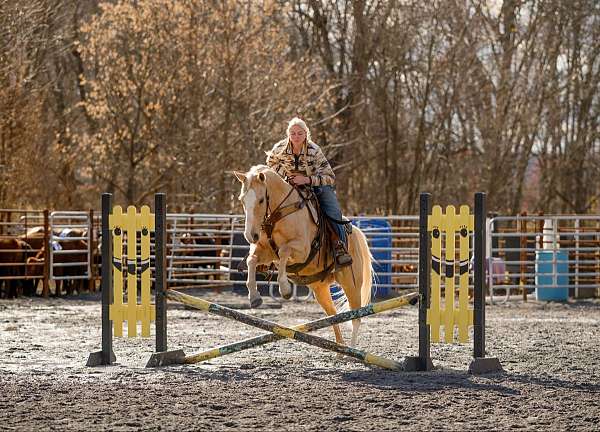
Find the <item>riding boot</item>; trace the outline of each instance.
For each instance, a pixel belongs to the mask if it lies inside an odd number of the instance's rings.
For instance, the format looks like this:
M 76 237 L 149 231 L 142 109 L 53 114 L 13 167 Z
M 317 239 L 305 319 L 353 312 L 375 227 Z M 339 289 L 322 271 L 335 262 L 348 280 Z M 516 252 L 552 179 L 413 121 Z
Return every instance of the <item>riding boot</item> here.
M 352 258 L 349 254 L 344 243 L 338 240 L 335 247 L 335 254 L 336 268 L 341 268 L 352 265 Z

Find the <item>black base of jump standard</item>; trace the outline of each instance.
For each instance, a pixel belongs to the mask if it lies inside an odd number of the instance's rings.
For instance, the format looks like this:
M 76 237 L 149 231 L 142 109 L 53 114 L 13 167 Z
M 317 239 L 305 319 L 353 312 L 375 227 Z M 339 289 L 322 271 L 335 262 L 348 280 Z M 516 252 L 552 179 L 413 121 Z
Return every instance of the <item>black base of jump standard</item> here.
M 160 367 L 178 364 L 186 364 L 186 353 L 181 349 L 176 350 L 157 352 L 152 354 L 145 367 L 147 368 Z
M 115 354 L 111 350 L 110 357 L 111 358 L 105 359 L 103 355 L 103 351 L 99 351 L 95 352 L 91 352 L 89 356 L 87 361 L 86 366 L 91 367 L 99 366 L 104 365 L 110 365 L 116 362 L 116 358 Z
M 504 371 L 498 358 L 492 357 L 485 357 L 483 358 L 474 358 L 471 362 L 469 366 L 468 372 L 475 375 L 499 372 Z
M 501 364 L 498 358 L 474 358 L 470 363 L 468 371 L 469 374 L 478 375 L 503 371 Z M 416 356 L 405 357 L 404 364 L 404 372 L 430 371 L 435 369 L 431 359 L 426 360 L 425 364 L 420 357 Z
M 423 361 L 420 357 L 416 356 L 407 356 L 404 361 L 404 372 L 430 371 L 435 369 L 432 361 L 430 358 Z

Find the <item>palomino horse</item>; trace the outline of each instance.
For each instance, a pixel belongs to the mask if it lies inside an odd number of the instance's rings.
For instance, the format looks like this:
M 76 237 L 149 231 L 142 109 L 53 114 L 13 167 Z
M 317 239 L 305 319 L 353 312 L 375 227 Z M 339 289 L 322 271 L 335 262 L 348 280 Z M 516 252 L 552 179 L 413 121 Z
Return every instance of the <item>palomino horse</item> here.
M 273 211 L 298 203 L 302 199 L 297 191 L 273 170 L 263 165 L 256 165 L 248 173 L 234 172 L 242 187 L 239 199 L 243 205 L 245 213 L 245 225 L 244 236 L 251 246 L 247 260 L 248 273 L 247 284 L 251 307 L 257 307 L 263 302 L 257 289 L 256 276 L 256 266 L 277 263 L 279 291 L 283 298 L 288 299 L 293 295 L 286 267 L 293 264 L 306 262 L 311 250 L 311 243 L 317 233 L 318 229 L 305 205 L 276 222 L 271 235 L 279 252 L 276 254 L 262 225 Z M 309 284 L 318 302 L 329 316 L 337 313 L 329 288 L 334 281 L 341 285 L 352 310 L 369 304 L 371 300 L 372 274 L 372 258 L 365 235 L 355 226 L 348 238 L 348 249 L 354 263 L 328 275 L 321 280 Z M 326 254 L 319 253 L 297 274 L 301 276 L 318 274 L 323 268 L 323 261 Z M 351 346 L 356 345 L 360 323 L 358 318 L 352 322 L 353 328 Z M 335 325 L 334 330 L 336 340 L 340 345 L 344 343 L 339 327 Z

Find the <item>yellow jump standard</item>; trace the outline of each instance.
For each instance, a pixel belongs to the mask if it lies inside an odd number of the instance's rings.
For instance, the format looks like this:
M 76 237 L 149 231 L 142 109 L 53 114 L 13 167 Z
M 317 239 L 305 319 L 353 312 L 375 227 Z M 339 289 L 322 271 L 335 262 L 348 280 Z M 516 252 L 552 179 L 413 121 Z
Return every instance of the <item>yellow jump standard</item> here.
M 485 269 L 486 215 L 485 194 L 480 192 L 475 194 L 475 202 L 474 215 L 470 215 L 468 206 L 461 206 L 458 215 L 454 206 L 447 206 L 445 215 L 440 206 L 431 207 L 431 195 L 427 193 L 420 194 L 419 263 L 419 356 L 405 358 L 405 371 L 427 371 L 433 369 L 430 353 L 430 344 L 440 342 L 440 327 L 444 327 L 444 341 L 448 343 L 454 342 L 454 328 L 458 326 L 458 343 L 468 342 L 469 327 L 473 325 L 473 359 L 469 367 L 469 373 L 478 374 L 503 371 L 498 358 L 486 357 L 485 342 Z M 473 289 L 474 305 L 473 309 L 469 308 L 468 301 L 469 279 L 469 243 L 472 237 L 473 247 Z M 459 247 L 458 284 L 458 308 L 455 303 L 456 263 L 456 238 L 457 234 Z M 442 306 L 442 280 L 444 284 L 444 302 Z M 442 259 L 442 244 L 446 251 Z

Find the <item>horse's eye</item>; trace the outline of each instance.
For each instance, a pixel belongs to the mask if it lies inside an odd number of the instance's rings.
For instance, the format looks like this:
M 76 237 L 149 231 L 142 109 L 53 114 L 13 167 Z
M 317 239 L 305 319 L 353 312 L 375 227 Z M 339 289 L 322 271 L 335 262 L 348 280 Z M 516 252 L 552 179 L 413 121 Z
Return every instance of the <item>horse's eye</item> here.
M 259 200 L 259 204 L 262 204 L 264 202 L 264 198 L 262 198 Z

